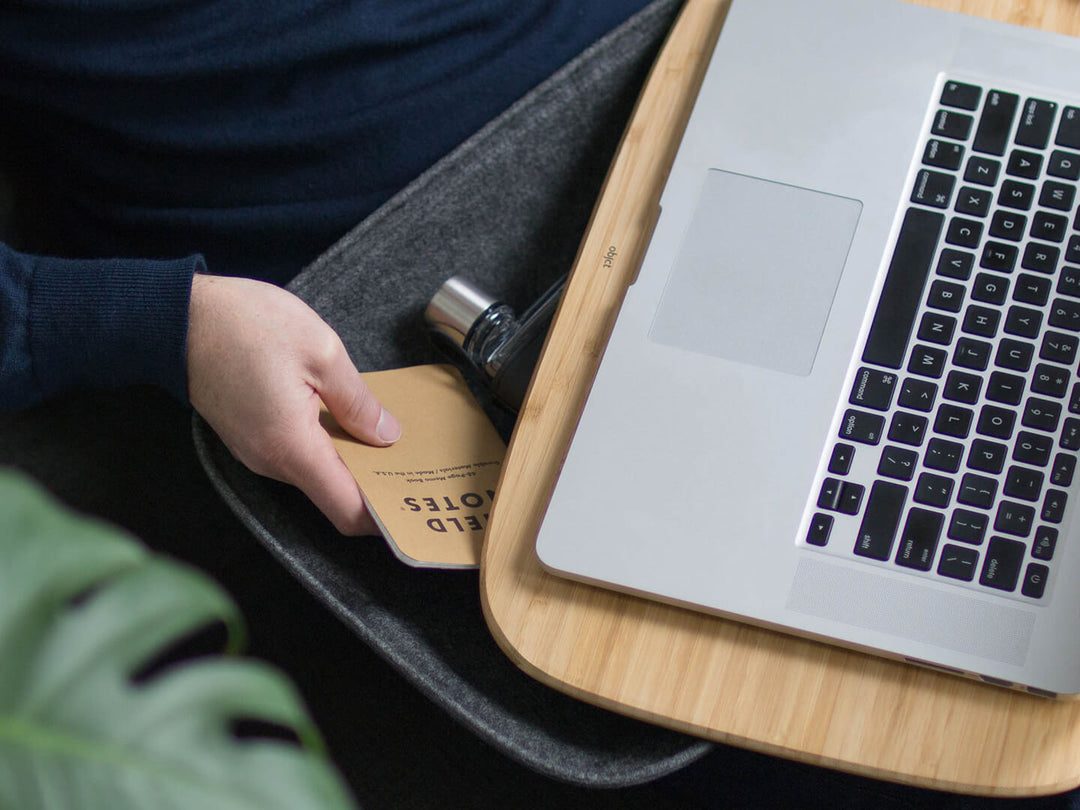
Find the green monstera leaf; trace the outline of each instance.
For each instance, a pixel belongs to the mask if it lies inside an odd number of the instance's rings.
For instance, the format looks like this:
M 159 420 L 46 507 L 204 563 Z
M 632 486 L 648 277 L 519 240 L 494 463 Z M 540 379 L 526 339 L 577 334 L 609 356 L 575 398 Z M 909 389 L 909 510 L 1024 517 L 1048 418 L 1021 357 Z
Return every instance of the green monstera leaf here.
M 109 527 L 66 513 L 34 485 L 13 473 L 0 471 L 0 810 L 320 810 L 353 808 L 352 801 L 326 756 L 317 733 L 288 680 L 268 666 L 234 656 L 242 636 L 238 611 L 224 592 L 202 574 L 153 554 Z M 194 632 L 216 622 L 227 628 L 226 654 L 161 665 L 163 653 Z M 234 734 L 238 723 L 292 732 L 254 737 Z

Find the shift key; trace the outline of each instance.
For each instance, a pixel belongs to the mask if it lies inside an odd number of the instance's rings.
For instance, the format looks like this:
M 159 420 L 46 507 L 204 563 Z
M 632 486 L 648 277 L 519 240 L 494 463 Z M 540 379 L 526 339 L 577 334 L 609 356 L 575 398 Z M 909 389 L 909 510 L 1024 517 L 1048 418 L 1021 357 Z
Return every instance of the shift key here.
M 1008 145 L 1012 124 L 1019 102 L 1019 96 L 993 89 L 989 94 L 974 138 L 973 150 L 1003 156 Z
M 908 489 L 901 485 L 883 481 L 876 481 L 872 487 L 854 549 L 856 555 L 884 561 L 890 558 L 900 521 Z

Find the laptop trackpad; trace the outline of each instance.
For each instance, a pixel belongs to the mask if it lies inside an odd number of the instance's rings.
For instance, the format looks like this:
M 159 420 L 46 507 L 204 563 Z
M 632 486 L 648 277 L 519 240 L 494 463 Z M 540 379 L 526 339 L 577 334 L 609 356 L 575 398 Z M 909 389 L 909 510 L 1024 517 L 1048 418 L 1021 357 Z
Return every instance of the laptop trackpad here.
M 863 204 L 856 200 L 719 170 L 710 170 L 649 333 L 651 340 L 730 360 L 803 376 L 810 374 Z

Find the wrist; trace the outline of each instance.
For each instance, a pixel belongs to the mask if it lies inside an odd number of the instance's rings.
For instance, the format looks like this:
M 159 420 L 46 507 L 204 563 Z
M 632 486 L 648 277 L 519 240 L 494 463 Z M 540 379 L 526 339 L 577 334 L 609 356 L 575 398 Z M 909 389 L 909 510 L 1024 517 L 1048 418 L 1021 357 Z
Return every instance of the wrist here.
M 192 275 L 205 266 L 200 255 L 172 261 L 134 260 L 77 260 L 36 258 L 30 298 L 30 320 L 31 350 L 36 374 L 44 396 L 80 387 L 104 388 L 146 383 L 162 386 L 180 401 L 187 401 L 185 353 Z

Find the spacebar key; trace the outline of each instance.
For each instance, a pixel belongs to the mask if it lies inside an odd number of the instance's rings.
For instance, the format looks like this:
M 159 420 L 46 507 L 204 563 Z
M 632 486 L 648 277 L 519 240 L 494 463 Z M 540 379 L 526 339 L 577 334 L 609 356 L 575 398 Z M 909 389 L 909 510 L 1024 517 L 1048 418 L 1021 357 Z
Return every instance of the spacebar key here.
M 854 550 L 856 555 L 884 561 L 889 559 L 899 524 L 907 493 L 907 487 L 884 481 L 876 481 L 872 487 Z
M 944 214 L 917 208 L 909 208 L 905 215 L 863 354 L 863 361 L 895 369 L 901 368 L 916 315 L 923 293 L 944 221 Z

